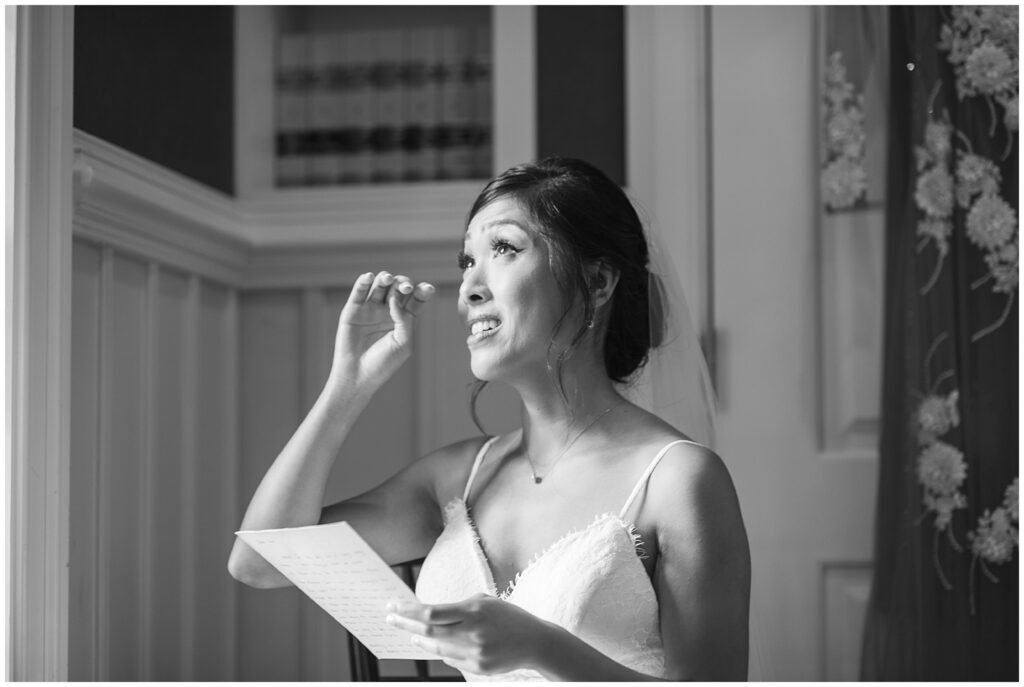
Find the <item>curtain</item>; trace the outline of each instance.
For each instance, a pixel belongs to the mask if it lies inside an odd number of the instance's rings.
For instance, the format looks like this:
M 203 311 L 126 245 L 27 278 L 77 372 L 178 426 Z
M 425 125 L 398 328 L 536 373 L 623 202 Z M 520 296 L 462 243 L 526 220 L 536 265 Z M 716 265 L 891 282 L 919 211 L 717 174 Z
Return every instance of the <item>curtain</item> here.
M 1019 210 L 1017 128 L 1017 7 L 891 7 L 890 12 L 890 94 L 887 196 L 883 387 L 879 477 L 875 529 L 875 569 L 864 634 L 861 677 L 868 680 L 1018 680 L 1018 571 L 1017 532 L 1018 398 L 1017 218 Z

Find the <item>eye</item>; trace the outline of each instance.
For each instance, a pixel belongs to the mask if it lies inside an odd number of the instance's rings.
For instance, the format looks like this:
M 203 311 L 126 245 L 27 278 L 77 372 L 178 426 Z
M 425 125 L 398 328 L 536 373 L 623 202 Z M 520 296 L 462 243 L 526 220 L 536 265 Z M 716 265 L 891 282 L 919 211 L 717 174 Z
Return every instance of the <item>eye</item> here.
M 506 255 L 511 253 L 514 254 L 520 252 L 516 247 L 505 239 L 495 238 L 490 245 L 496 255 Z
M 474 258 L 461 249 L 457 255 L 457 263 L 460 270 L 464 271 L 475 264 Z

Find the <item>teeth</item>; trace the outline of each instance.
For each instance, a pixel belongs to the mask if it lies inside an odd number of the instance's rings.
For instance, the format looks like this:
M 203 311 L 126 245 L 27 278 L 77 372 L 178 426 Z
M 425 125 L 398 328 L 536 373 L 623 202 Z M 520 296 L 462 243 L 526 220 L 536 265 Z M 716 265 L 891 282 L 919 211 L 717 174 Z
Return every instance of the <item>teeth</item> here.
M 475 335 L 481 332 L 495 328 L 499 325 L 499 321 L 494 319 L 488 319 L 486 320 L 479 320 L 472 323 L 471 328 L 471 334 Z

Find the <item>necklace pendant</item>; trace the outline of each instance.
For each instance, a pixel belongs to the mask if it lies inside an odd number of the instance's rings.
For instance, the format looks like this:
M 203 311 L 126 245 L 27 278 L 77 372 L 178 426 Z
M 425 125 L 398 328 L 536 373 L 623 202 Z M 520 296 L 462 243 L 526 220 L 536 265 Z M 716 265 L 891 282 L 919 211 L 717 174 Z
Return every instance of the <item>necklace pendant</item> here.
M 535 484 L 539 484 L 541 483 L 543 478 L 535 475 L 534 478 L 534 480 Z

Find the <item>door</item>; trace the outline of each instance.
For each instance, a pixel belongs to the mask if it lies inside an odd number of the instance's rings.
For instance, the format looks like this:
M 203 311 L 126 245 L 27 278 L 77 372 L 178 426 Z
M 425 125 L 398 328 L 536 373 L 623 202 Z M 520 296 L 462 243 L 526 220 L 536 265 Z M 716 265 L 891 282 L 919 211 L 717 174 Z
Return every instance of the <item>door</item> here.
M 822 346 L 836 346 L 837 328 L 850 331 L 851 299 L 864 297 L 844 287 L 833 289 L 836 264 L 824 260 L 817 202 L 817 122 L 814 7 L 713 7 L 710 20 L 711 128 L 714 322 L 718 333 L 717 387 L 720 397 L 718 449 L 736 481 L 752 553 L 752 680 L 854 680 L 858 678 L 861 632 L 870 582 L 877 463 L 871 405 L 881 372 L 870 355 L 854 377 L 826 384 L 824 361 L 833 359 Z M 849 408 L 840 415 L 857 428 L 859 440 L 851 443 L 826 428 L 826 415 L 850 395 L 868 399 L 868 405 Z M 846 282 L 847 287 L 873 280 L 877 294 L 881 267 L 877 236 L 856 255 L 851 249 L 839 253 L 839 261 L 866 260 L 880 270 Z M 881 302 L 865 316 L 881 318 Z

